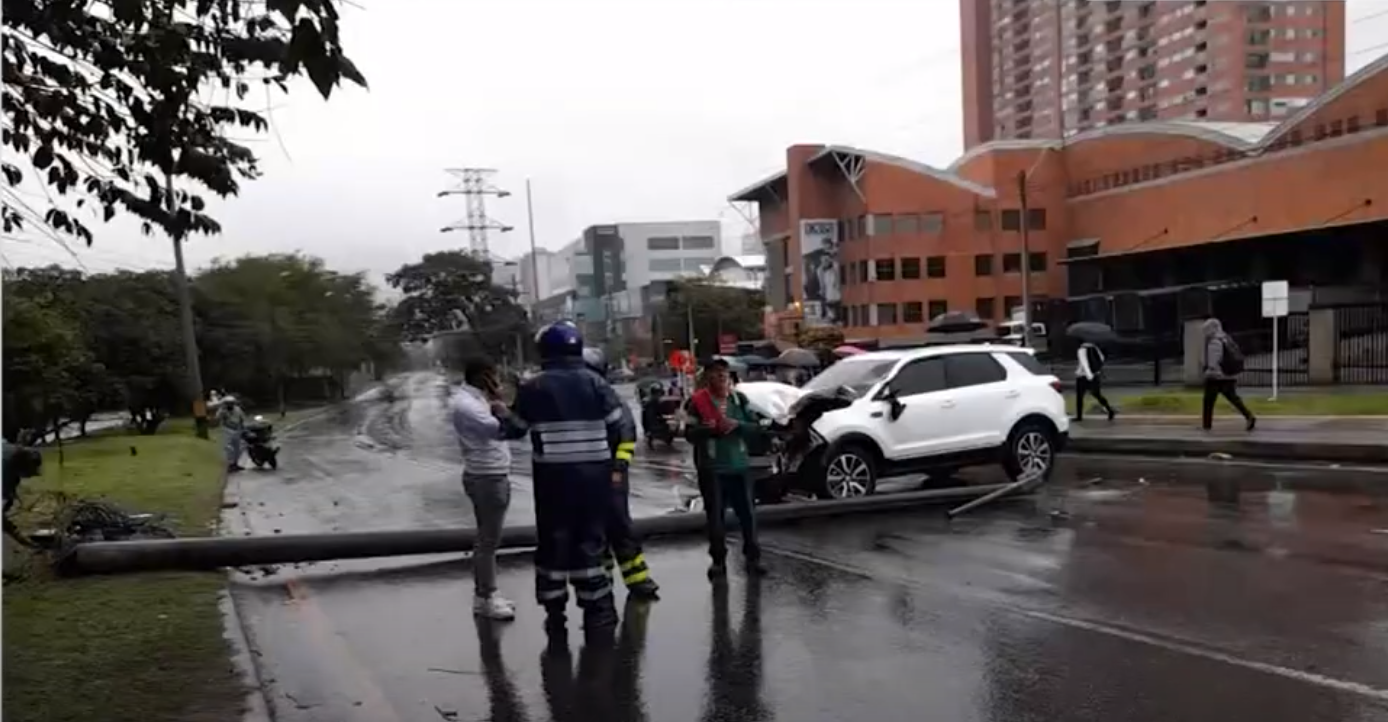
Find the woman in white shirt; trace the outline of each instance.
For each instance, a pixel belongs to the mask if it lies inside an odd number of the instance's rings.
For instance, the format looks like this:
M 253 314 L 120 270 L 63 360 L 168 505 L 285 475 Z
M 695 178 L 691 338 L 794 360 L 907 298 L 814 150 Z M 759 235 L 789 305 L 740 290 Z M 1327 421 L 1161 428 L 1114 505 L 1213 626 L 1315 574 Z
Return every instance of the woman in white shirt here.
M 1115 411 L 1102 393 L 1102 371 L 1105 361 L 1103 353 L 1095 344 L 1086 341 L 1081 344 L 1077 354 L 1078 366 L 1076 374 L 1076 410 L 1075 421 L 1082 421 L 1085 405 L 1086 395 L 1090 393 L 1106 412 L 1111 422 L 1115 416 Z

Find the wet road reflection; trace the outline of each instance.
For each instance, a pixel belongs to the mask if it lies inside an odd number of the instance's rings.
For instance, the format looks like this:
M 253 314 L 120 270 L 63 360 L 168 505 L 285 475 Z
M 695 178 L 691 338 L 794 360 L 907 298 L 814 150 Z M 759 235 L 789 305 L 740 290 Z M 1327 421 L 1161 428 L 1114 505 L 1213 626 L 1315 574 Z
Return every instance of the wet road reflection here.
M 262 683 L 278 722 L 404 722 L 418 720 L 771 720 L 1181 722 L 1388 722 L 1388 534 L 1387 488 L 1342 496 L 1308 491 L 1328 471 L 1182 465 L 1169 462 L 1072 460 L 1057 485 L 1035 500 L 1013 503 L 950 522 L 936 509 L 769 528 L 763 533 L 770 577 L 749 585 L 736 570 L 721 589 L 707 582 L 705 550 L 695 539 L 651 544 L 647 556 L 664 589 L 660 603 L 627 605 L 612 643 L 548 651 L 527 558 L 503 559 L 500 588 L 519 603 L 517 622 L 499 625 L 472 618 L 470 566 L 463 556 L 321 564 L 237 576 L 232 590 L 253 647 Z M 286 436 L 286 464 L 278 474 L 242 475 L 232 533 L 470 524 L 470 515 L 447 444 L 428 444 L 429 396 L 410 401 L 352 409 Z M 1201 481 L 1218 472 L 1247 482 L 1236 508 L 1211 507 Z M 648 469 L 637 473 L 652 512 L 668 510 L 677 484 Z M 528 523 L 524 474 L 518 474 L 514 523 Z M 650 457 L 678 471 L 679 457 Z M 424 395 L 428 376 L 408 382 Z

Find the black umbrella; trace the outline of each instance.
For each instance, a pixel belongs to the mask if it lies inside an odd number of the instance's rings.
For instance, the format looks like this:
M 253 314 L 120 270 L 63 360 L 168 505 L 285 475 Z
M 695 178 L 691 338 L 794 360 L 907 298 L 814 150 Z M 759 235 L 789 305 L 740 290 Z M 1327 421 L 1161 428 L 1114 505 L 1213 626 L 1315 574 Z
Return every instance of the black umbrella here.
M 1067 327 L 1066 335 L 1084 342 L 1097 343 L 1111 343 L 1117 341 L 1117 335 L 1110 325 L 1099 322 L 1076 322 Z
M 977 331 L 988 327 L 988 323 L 983 321 L 972 313 L 957 311 L 949 311 L 931 319 L 928 330 L 934 333 L 967 333 Z
M 817 355 L 812 351 L 802 348 L 790 348 L 782 352 L 774 361 L 777 365 L 801 368 L 810 368 L 820 366 L 820 361 Z

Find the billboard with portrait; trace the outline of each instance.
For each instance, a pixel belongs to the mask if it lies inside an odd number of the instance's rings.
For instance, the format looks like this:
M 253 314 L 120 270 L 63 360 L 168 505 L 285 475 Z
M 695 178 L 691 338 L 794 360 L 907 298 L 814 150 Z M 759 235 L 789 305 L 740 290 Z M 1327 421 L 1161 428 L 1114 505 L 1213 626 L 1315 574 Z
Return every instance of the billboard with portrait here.
M 840 224 L 834 219 L 810 219 L 800 221 L 799 231 L 800 249 L 802 260 L 802 306 L 805 325 L 834 325 L 842 322 L 841 270 L 840 265 L 838 230 Z

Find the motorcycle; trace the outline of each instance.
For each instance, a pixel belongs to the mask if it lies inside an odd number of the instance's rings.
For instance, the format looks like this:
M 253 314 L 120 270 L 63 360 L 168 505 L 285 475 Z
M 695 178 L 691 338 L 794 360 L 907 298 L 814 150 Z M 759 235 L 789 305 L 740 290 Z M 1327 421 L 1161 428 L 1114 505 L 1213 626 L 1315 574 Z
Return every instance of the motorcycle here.
M 642 425 L 648 448 L 654 450 L 656 441 L 663 441 L 669 448 L 673 448 L 675 440 L 683 434 L 685 421 L 681 406 L 682 400 L 676 396 L 664 396 L 647 402 L 643 409 Z
M 273 425 L 265 420 L 263 416 L 256 416 L 246 427 L 242 434 L 248 456 L 252 463 L 259 469 L 267 466 L 271 469 L 277 469 L 277 457 L 280 447 L 274 443 Z

